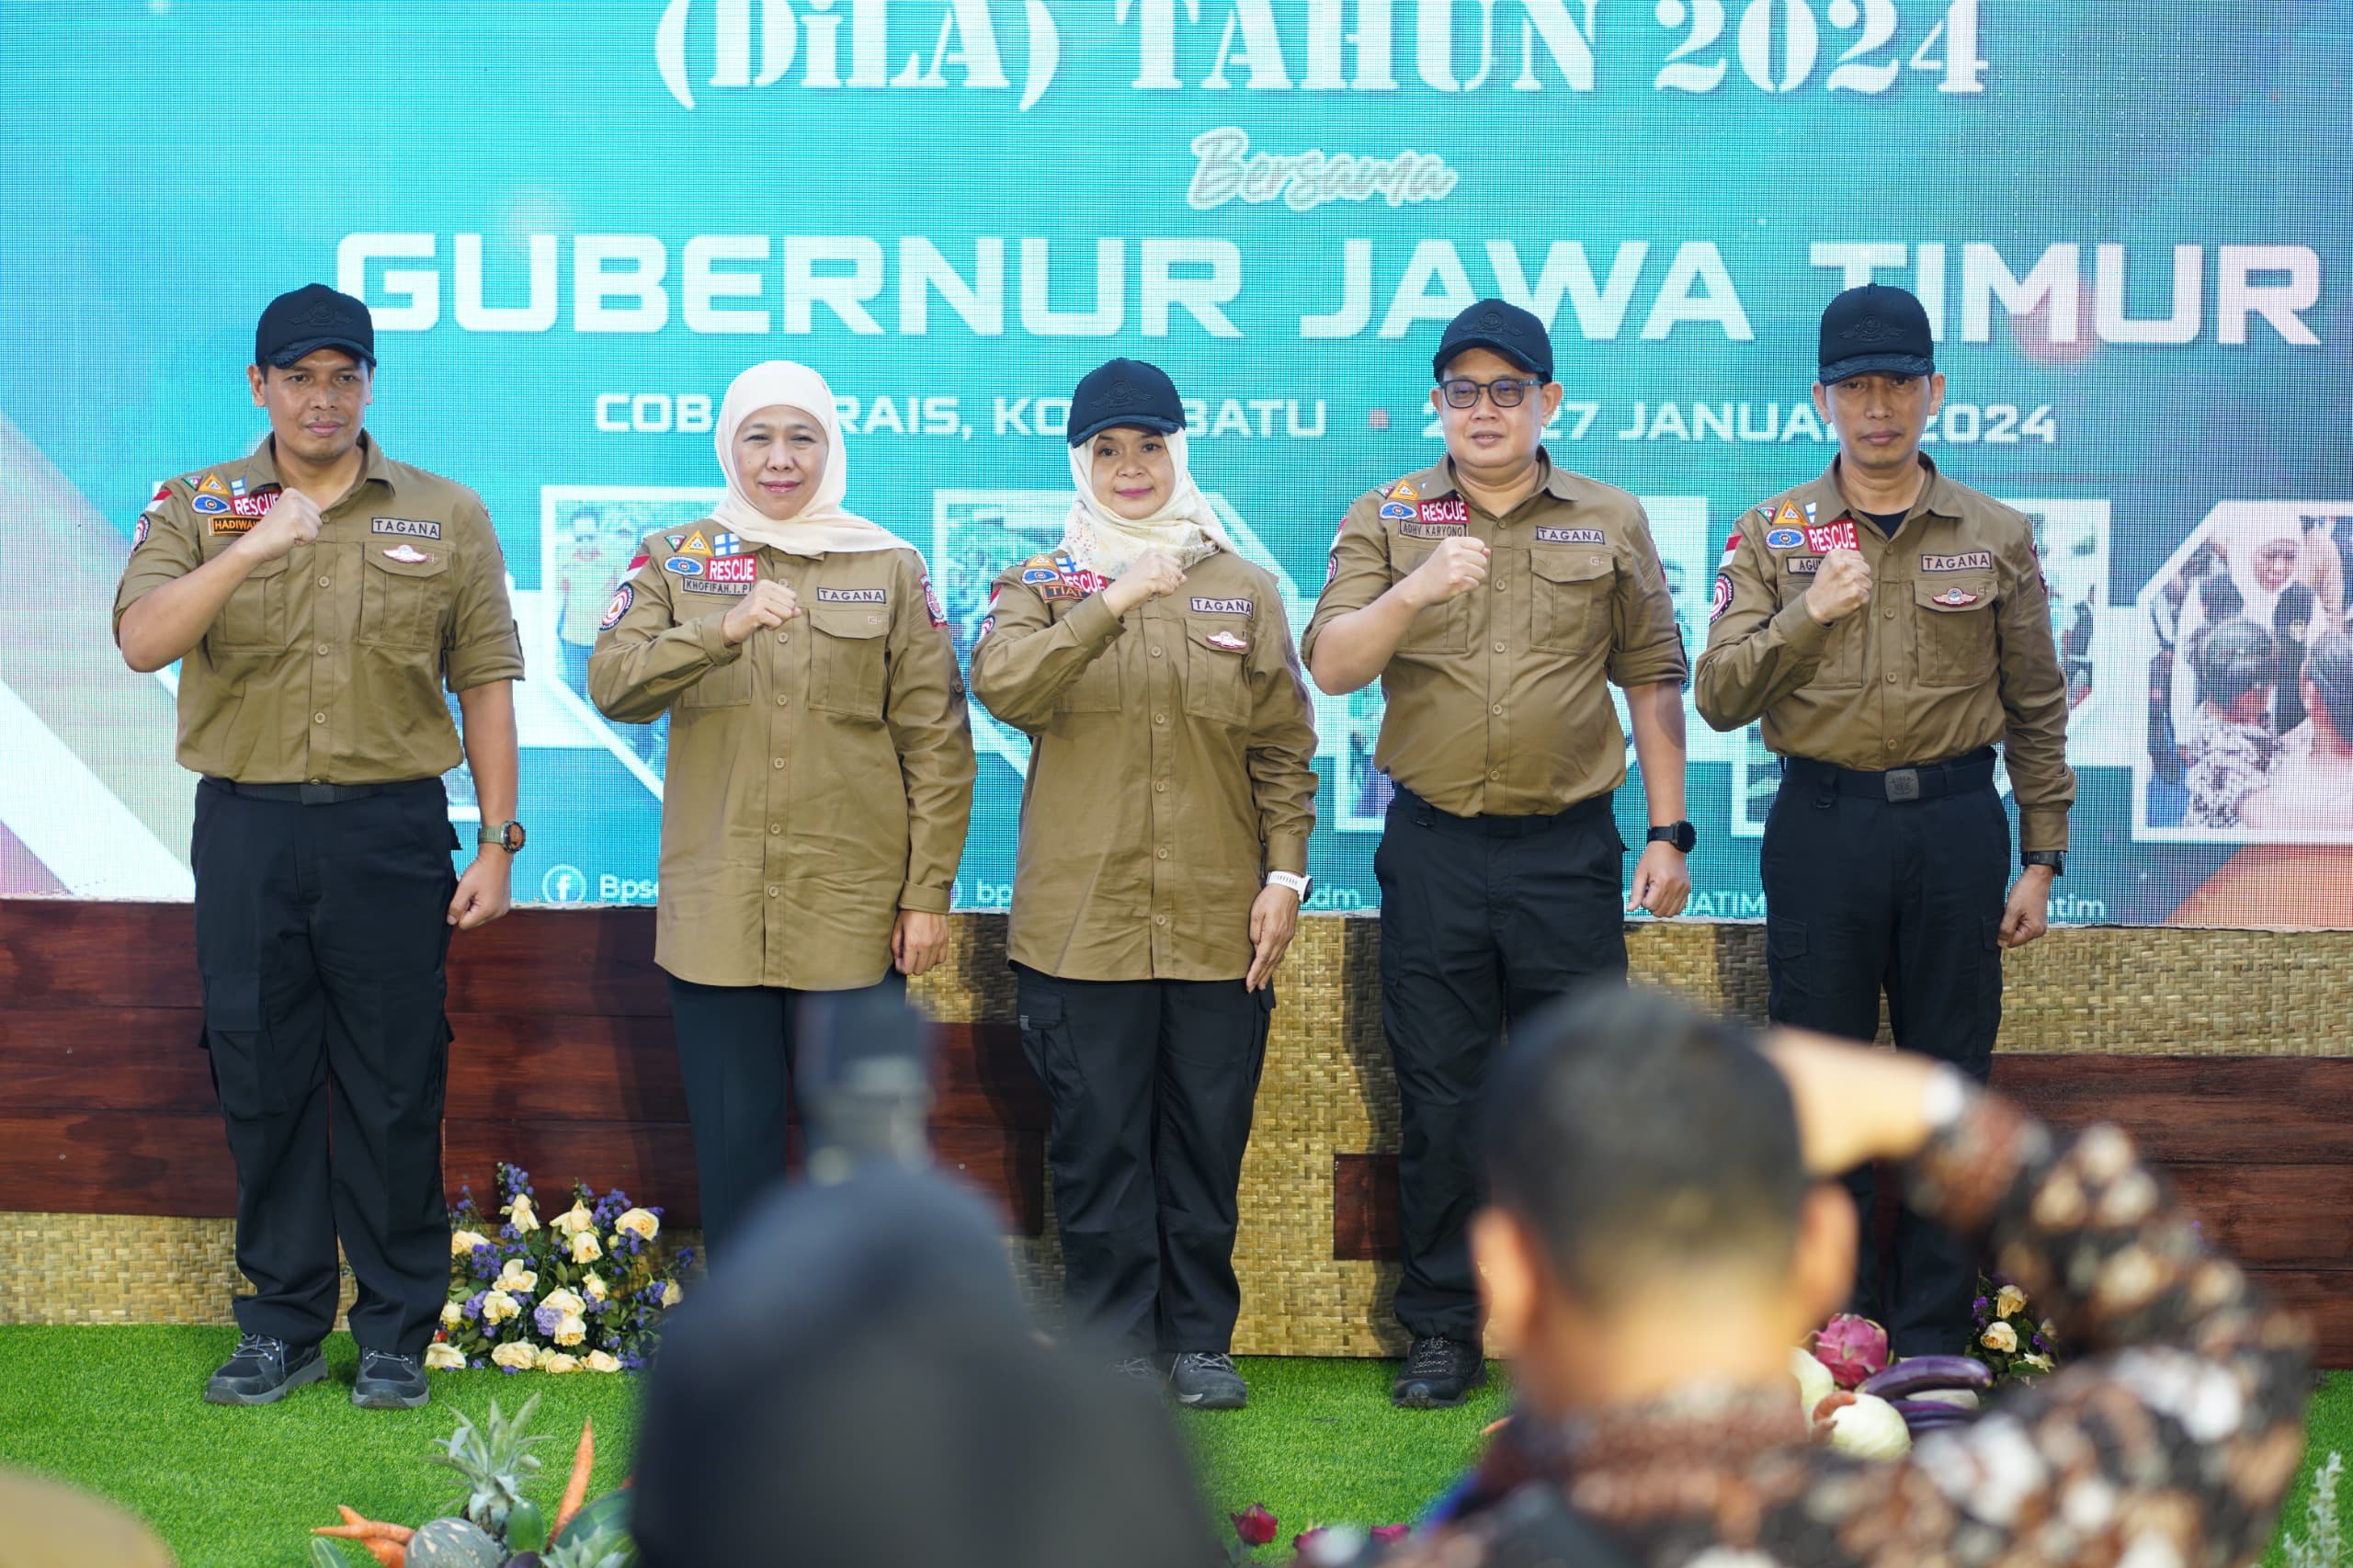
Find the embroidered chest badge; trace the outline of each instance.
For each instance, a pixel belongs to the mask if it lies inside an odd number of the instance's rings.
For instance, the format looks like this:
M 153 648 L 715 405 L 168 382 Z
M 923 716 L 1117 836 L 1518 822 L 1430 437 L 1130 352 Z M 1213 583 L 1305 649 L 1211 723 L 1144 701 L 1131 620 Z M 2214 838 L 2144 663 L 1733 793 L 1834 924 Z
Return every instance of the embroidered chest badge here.
M 1222 651 L 1235 653 L 1246 652 L 1249 645 L 1246 639 L 1231 631 L 1220 631 L 1210 634 L 1204 638 L 1205 644 Z
M 1981 595 L 1965 591 L 1956 586 L 1933 597 L 1932 602 L 1941 606 L 1957 608 L 1973 606 L 1981 600 Z
M 386 558 L 404 564 L 417 564 L 429 561 L 432 557 L 404 542 L 381 551 Z

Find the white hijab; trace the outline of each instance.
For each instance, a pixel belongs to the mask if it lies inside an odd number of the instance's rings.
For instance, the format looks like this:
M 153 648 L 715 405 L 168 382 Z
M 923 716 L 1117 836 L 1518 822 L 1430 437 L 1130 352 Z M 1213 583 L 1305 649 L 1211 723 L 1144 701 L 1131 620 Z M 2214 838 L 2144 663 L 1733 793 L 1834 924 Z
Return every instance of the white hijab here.
M 715 447 L 729 494 L 713 512 L 713 519 L 745 540 L 799 555 L 915 548 L 882 527 L 846 510 L 840 503 L 847 487 L 847 459 L 831 390 L 817 372 L 796 362 L 778 360 L 756 364 L 735 378 L 725 394 L 715 427 Z M 821 424 L 827 444 L 824 465 L 814 494 L 794 517 L 780 521 L 763 515 L 737 474 L 733 443 L 740 426 L 757 411 L 780 404 L 802 410 Z
M 1216 551 L 1236 551 L 1210 503 L 1190 477 L 1187 437 L 1182 429 L 1166 433 L 1164 437 L 1173 463 L 1175 481 L 1168 499 L 1150 516 L 1137 520 L 1122 517 L 1102 504 L 1095 494 L 1092 478 L 1092 437 L 1069 449 L 1075 494 L 1060 547 L 1080 566 L 1111 579 L 1127 572 L 1142 552 L 1153 548 L 1166 551 L 1186 568 Z

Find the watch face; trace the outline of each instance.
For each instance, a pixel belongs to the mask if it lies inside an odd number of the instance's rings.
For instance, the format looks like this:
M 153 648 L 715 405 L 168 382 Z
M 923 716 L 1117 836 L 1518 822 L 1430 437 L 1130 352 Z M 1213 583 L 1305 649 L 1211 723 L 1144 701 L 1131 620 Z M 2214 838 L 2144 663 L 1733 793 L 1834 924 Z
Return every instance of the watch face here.
M 525 830 L 519 822 L 511 821 L 503 825 L 502 842 L 505 848 L 511 853 L 518 852 L 524 846 L 526 839 Z

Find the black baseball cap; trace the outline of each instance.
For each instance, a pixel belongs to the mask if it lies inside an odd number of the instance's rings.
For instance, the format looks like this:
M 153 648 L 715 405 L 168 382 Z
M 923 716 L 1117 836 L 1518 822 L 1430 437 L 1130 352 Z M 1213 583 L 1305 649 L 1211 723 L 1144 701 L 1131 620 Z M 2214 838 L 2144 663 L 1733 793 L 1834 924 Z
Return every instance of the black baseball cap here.
M 1459 354 L 1473 348 L 1489 348 L 1549 383 L 1553 378 L 1553 357 L 1549 333 L 1541 321 L 1530 312 L 1502 301 L 1490 299 L 1478 301 L 1459 313 L 1449 324 L 1432 361 L 1434 379 L 1443 379 L 1446 365 Z
M 339 348 L 374 367 L 372 317 L 363 301 L 315 282 L 275 298 L 263 312 L 256 331 L 255 364 L 285 368 L 321 348 Z
M 1825 386 L 1871 372 L 1924 377 L 1934 372 L 1933 337 L 1925 309 L 1914 295 L 1900 288 L 1870 283 L 1840 292 L 1824 310 L 1820 325 L 1818 381 Z
M 1149 362 L 1121 358 L 1109 360 L 1083 378 L 1072 395 L 1066 426 L 1068 444 L 1075 448 L 1107 427 L 1128 426 L 1165 434 L 1185 427 L 1183 403 L 1170 377 Z

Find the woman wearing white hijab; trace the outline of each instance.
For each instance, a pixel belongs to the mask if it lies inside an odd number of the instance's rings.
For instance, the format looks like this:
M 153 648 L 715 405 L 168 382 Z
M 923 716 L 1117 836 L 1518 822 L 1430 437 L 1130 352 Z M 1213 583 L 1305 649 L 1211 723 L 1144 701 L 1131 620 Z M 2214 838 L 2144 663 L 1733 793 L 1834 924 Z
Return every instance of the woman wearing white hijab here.
M 1149 364 L 1117 358 L 1086 377 L 1073 396 L 1067 430 L 1075 494 L 1060 547 L 1002 573 L 972 660 L 973 691 L 994 714 L 1033 737 L 1008 937 L 1027 1055 L 1050 1092 L 1051 1162 L 1069 1317 L 1102 1336 L 1124 1369 L 1143 1377 L 1162 1357 L 1176 1401 L 1199 1408 L 1238 1408 L 1247 1392 L 1229 1357 L 1240 1297 L 1232 1266 L 1239 1177 L 1274 998 L 1270 983 L 1294 932 L 1315 807 L 1313 716 L 1277 581 L 1239 554 L 1189 474 L 1182 403 L 1167 376 Z
M 799 993 L 903 984 L 938 961 L 945 947 L 951 886 L 968 825 L 975 769 L 962 679 L 919 551 L 843 506 L 847 467 L 829 388 L 807 367 L 774 360 L 745 370 L 728 389 L 715 442 L 728 495 L 705 522 L 648 535 L 608 609 L 589 667 L 590 696 L 608 719 L 644 723 L 669 713 L 654 960 L 668 973 L 708 1240 L 722 1246 L 756 1188 L 783 1169 L 790 1044 Z

